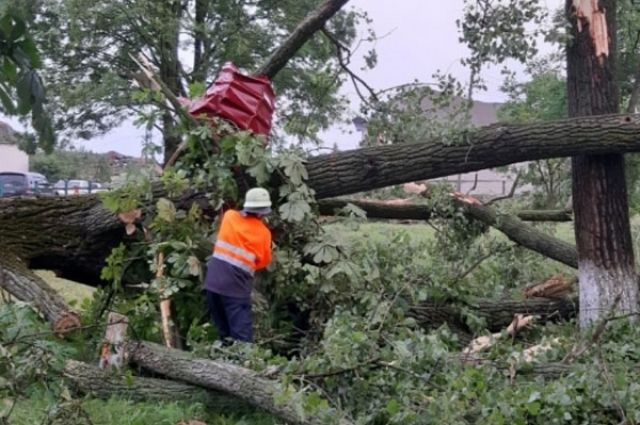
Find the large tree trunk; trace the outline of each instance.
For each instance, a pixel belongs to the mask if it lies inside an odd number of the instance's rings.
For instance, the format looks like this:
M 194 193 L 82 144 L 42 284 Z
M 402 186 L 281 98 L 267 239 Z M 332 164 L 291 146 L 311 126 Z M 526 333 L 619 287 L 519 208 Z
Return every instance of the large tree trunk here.
M 464 322 L 463 317 L 463 307 L 475 315 L 485 320 L 488 330 L 494 332 L 502 330 L 510 324 L 516 314 L 534 315 L 540 322 L 568 320 L 575 317 L 579 309 L 577 298 L 533 298 L 521 300 L 504 299 L 498 300 L 479 298 L 473 298 L 462 303 L 440 302 L 424 302 L 417 306 L 412 307 L 410 313 L 422 327 L 429 329 L 438 327 L 446 323 L 454 330 L 465 333 L 470 333 L 470 330 Z
M 368 218 L 378 219 L 407 220 L 425 221 L 430 219 L 434 213 L 428 205 L 412 203 L 408 200 L 391 201 L 387 200 L 359 199 L 337 198 L 319 200 L 318 205 L 320 214 L 329 216 L 337 214 L 337 211 L 345 207 L 350 203 L 366 212 Z M 515 213 L 516 217 L 523 221 L 542 222 L 563 222 L 572 221 L 572 210 L 522 210 Z
M 579 259 L 580 303 L 582 307 L 580 314 L 580 324 L 583 328 L 593 322 L 609 315 L 612 309 L 620 313 L 638 312 L 638 287 L 635 275 L 633 249 L 630 230 L 623 155 L 619 154 L 603 155 L 582 155 L 574 157 L 572 163 L 573 185 L 573 207 L 575 214 L 575 230 Z M 619 108 L 619 98 L 615 79 L 616 53 L 616 0 L 566 0 L 566 11 L 572 27 L 567 49 L 567 83 L 570 117 L 617 113 Z
M 412 144 L 367 148 L 310 158 L 308 162 L 309 177 L 308 183 L 316 192 L 318 199 L 406 182 L 444 176 L 455 173 L 471 171 L 522 160 L 582 153 L 640 151 L 640 117 L 628 115 L 580 119 L 533 125 L 503 125 L 487 127 L 469 135 L 468 144 L 462 146 L 439 143 Z M 14 252 L 31 267 L 58 270 L 65 277 L 88 284 L 100 284 L 99 273 L 107 254 L 125 237 L 124 227 L 115 216 L 101 206 L 100 200 L 95 196 L 61 198 L 0 200 L 0 245 Z M 186 209 L 193 201 L 207 205 L 206 193 L 187 193 L 175 202 Z M 166 194 L 157 186 L 156 198 Z
M 144 377 L 134 377 L 128 378 L 123 375 L 119 375 L 104 371 L 93 365 L 73 360 L 68 360 L 65 365 L 63 376 L 72 382 L 76 390 L 82 393 L 105 399 L 117 396 L 138 401 L 172 401 L 201 402 L 211 409 L 222 412 L 244 412 L 252 407 L 242 403 L 239 399 L 217 391 L 209 390 L 176 381 Z
M 309 181 L 319 199 L 350 194 L 407 182 L 429 179 L 532 160 L 586 154 L 596 154 L 634 152 L 640 149 L 640 115 L 614 115 L 605 117 L 593 117 L 534 124 L 496 124 L 466 133 L 455 143 L 445 140 L 428 140 L 419 144 L 402 144 L 365 148 L 313 157 L 308 162 Z
M 144 368 L 171 378 L 179 380 L 211 390 L 222 391 L 248 403 L 266 410 L 292 424 L 315 424 L 332 423 L 349 424 L 349 421 L 339 419 L 334 411 L 333 416 L 319 417 L 311 415 L 305 418 L 291 402 L 277 402 L 277 398 L 283 391 L 277 382 L 262 377 L 256 372 L 234 365 L 205 359 L 193 358 L 183 351 L 167 348 L 157 344 L 141 341 L 130 344 L 130 360 Z
M 165 0 L 157 4 L 165 9 L 163 16 L 167 17 L 159 29 L 159 76 L 161 80 L 169 90 L 169 91 L 177 96 L 184 96 L 185 92 L 182 85 L 181 74 L 181 68 L 178 53 L 178 49 L 180 30 L 180 23 L 183 11 L 182 0 Z M 174 114 L 168 110 L 164 110 L 162 114 L 162 129 L 164 153 L 164 163 L 166 163 L 178 148 L 182 139 L 180 131 L 175 121 Z

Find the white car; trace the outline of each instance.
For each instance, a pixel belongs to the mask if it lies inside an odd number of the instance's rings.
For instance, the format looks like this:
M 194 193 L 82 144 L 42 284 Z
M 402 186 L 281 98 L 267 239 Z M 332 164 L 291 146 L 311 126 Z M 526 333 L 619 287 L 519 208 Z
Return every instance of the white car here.
M 54 186 L 56 190 L 56 194 L 60 196 L 84 195 L 102 192 L 107 191 L 100 183 L 92 182 L 85 180 L 59 180 Z

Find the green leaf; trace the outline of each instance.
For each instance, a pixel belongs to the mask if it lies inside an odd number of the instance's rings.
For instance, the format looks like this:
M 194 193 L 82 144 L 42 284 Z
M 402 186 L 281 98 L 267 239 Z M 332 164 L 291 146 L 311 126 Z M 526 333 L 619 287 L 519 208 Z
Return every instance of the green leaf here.
M 42 65 L 38 51 L 37 47 L 34 41 L 30 38 L 26 38 L 20 45 L 21 49 L 29 59 L 30 64 L 32 68 L 40 68 Z
M 296 200 L 294 201 L 290 201 L 283 204 L 279 207 L 279 212 L 283 220 L 293 222 L 299 222 L 303 220 L 306 214 L 311 213 L 311 208 L 309 204 L 305 201 L 301 200 Z
M 15 82 L 18 74 L 17 68 L 15 63 L 9 58 L 5 57 L 3 61 L 3 65 L 2 69 L 3 75 L 1 76 L 7 80 L 7 81 L 11 82 Z
M 396 399 L 392 399 L 387 402 L 385 410 L 386 410 L 389 415 L 394 415 L 400 412 L 401 405 L 400 404 Z
M 541 407 L 541 406 L 540 402 L 535 402 L 527 404 L 527 411 L 530 415 L 535 416 L 536 416 L 540 413 Z
M 176 209 L 174 204 L 169 200 L 165 198 L 160 198 L 157 203 L 157 214 L 160 219 L 168 223 L 174 223 L 176 216 Z
M 189 97 L 193 99 L 194 98 L 202 96 L 205 92 L 206 90 L 206 86 L 204 82 L 200 81 L 196 81 L 189 84 L 188 90 L 189 92 Z

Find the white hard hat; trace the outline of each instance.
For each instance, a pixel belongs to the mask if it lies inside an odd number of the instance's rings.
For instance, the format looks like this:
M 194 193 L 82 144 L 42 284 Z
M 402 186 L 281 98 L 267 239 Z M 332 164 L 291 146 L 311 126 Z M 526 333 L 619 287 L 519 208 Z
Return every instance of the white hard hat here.
M 257 187 L 258 188 L 253 188 L 247 191 L 243 207 L 246 209 L 257 209 L 270 208 L 272 204 L 270 198 L 269 192 L 263 188 Z

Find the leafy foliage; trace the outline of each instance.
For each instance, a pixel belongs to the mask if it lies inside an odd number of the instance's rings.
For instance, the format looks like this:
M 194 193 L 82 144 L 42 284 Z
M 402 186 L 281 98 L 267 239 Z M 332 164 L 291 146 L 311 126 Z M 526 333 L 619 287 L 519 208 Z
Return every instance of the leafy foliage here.
M 549 57 L 532 62 L 528 67 L 527 72 L 532 79 L 525 83 L 518 83 L 512 76 L 507 78 L 502 90 L 509 95 L 509 100 L 498 110 L 498 119 L 508 122 L 517 122 L 521 123 L 557 120 L 567 117 L 566 81 L 562 74 L 561 65 L 556 54 Z M 534 189 L 532 206 L 551 209 L 563 207 L 567 202 L 571 193 L 570 159 L 566 158 L 555 158 L 551 159 L 529 162 L 524 165 L 518 165 L 509 167 L 513 174 L 519 174 L 521 183 L 533 185 Z
M 133 112 L 144 116 L 140 123 L 161 128 L 167 150 L 175 149 L 175 140 L 181 139 L 181 124 L 174 119 L 174 111 L 168 110 L 164 98 L 150 87 L 134 84 L 134 78 L 140 71 L 130 57 L 144 53 L 158 72 L 157 78 L 179 97 L 198 93 L 213 80 L 223 64 L 229 60 L 249 73 L 262 64 L 282 39 L 318 4 L 318 0 L 298 0 L 249 2 L 234 0 L 215 1 L 199 0 L 158 2 L 153 0 L 128 0 L 121 2 L 77 0 L 59 1 L 23 0 L 19 2 L 30 15 L 34 24 L 34 35 L 46 58 L 45 70 L 56 115 L 56 125 L 66 135 L 88 138 L 117 126 Z M 342 80 L 332 44 L 325 37 L 313 37 L 273 82 L 280 99 L 277 124 L 286 134 L 314 141 L 318 132 L 343 116 L 345 103 L 338 91 Z M 366 13 L 343 11 L 326 25 L 344 45 L 349 46 L 356 41 L 358 23 L 366 21 Z M 276 133 L 272 142 L 279 140 Z
M 3 113 L 10 115 L 25 115 L 31 112 L 32 124 L 38 135 L 40 146 L 47 151 L 52 151 L 56 141 L 51 121 L 45 106 L 46 99 L 42 81 L 37 71 L 42 65 L 40 55 L 24 20 L 14 7 L 4 4 L 0 8 L 0 58 L 2 70 L 0 74 L 0 103 Z M 35 146 L 31 146 L 30 150 L 34 150 Z

